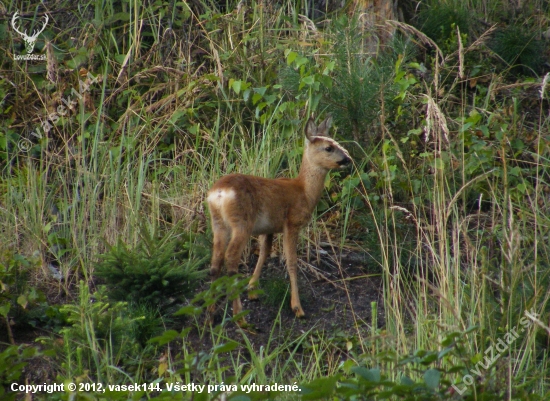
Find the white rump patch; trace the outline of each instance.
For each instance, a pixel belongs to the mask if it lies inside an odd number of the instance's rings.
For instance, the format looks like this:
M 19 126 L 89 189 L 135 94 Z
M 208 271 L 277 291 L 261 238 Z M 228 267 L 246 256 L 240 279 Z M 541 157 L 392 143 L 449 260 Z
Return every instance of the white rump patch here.
M 236 195 L 233 189 L 218 189 L 210 192 L 207 198 L 208 203 L 216 208 L 220 208 L 229 200 L 235 199 Z

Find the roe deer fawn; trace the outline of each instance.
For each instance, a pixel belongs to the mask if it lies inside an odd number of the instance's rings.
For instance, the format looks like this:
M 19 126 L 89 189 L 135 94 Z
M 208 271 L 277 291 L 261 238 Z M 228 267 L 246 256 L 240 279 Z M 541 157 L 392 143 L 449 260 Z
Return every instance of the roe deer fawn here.
M 297 248 L 299 230 L 308 223 L 322 193 L 326 176 L 330 169 L 346 167 L 351 161 L 348 152 L 334 140 L 327 136 L 332 120 L 330 116 L 317 127 L 311 117 L 307 123 L 305 133 L 306 138 L 301 167 L 298 176 L 293 179 L 282 178 L 270 179 L 248 175 L 232 174 L 223 177 L 216 182 L 209 191 L 207 199 L 209 207 L 213 232 L 213 251 L 210 273 L 213 279 L 217 278 L 224 263 L 229 275 L 237 273 L 241 256 L 248 240 L 251 235 L 259 235 L 260 253 L 253 275 L 249 283 L 249 291 L 257 286 L 263 264 L 270 253 L 274 233 L 284 233 L 283 246 L 291 287 L 291 307 L 297 318 L 305 315 L 300 303 L 297 281 Z M 239 314 L 242 309 L 240 298 L 233 300 L 233 315 Z M 239 324 L 245 324 L 244 319 Z M 256 298 L 250 294 L 249 298 Z

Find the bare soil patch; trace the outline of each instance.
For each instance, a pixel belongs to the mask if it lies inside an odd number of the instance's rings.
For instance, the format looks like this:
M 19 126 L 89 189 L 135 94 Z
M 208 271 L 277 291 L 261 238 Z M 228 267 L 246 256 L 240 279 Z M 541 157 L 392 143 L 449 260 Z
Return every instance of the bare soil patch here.
M 244 293 L 241 297 L 244 310 L 249 310 L 247 317 L 249 338 L 255 347 L 265 345 L 270 339 L 275 346 L 278 340 L 284 341 L 309 331 L 333 333 L 337 331 L 350 336 L 356 336 L 359 329 L 363 337 L 369 334 L 372 318 L 371 302 L 377 302 L 377 323 L 379 328 L 385 325 L 383 306 L 383 286 L 381 274 L 368 267 L 365 255 L 351 252 L 344 253 L 339 258 L 324 251 L 322 257 L 308 265 L 303 259 L 299 263 L 300 271 L 298 275 L 301 303 L 306 314 L 305 318 L 297 319 L 290 308 L 290 299 L 288 279 L 284 262 L 277 258 L 270 258 L 264 267 L 260 281 L 260 288 L 267 292 L 260 296 L 259 300 L 249 300 Z M 277 285 L 281 280 L 285 281 L 287 290 L 286 297 L 274 303 L 269 288 L 274 281 Z M 257 256 L 251 256 L 247 267 L 240 265 L 240 273 L 250 277 L 257 260 Z M 232 324 L 227 326 L 227 335 L 237 341 L 240 337 L 237 326 Z M 227 307 L 227 313 L 231 313 L 230 305 L 219 305 L 219 309 L 214 323 L 219 323 L 223 314 L 223 308 Z M 205 283 L 204 290 L 210 284 Z

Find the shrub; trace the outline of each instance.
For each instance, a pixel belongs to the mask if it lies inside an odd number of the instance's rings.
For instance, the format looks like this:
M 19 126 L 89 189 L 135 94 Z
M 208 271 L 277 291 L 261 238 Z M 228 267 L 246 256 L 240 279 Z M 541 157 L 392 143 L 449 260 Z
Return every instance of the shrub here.
M 333 78 L 334 84 L 328 90 L 324 99 L 327 109 L 334 117 L 336 125 L 344 132 L 353 132 L 353 139 L 365 146 L 372 146 L 373 125 L 378 125 L 380 111 L 383 107 L 389 112 L 392 107 L 392 100 L 397 94 L 397 89 L 394 83 L 394 65 L 399 56 L 406 51 L 397 38 L 386 51 L 378 53 L 376 58 L 365 51 L 365 35 L 369 33 L 362 31 L 356 18 L 341 17 L 334 25 L 334 41 L 339 45 L 335 47 L 335 65 Z
M 16 399 L 18 394 L 10 390 L 12 384 L 17 383 L 20 379 L 24 368 L 27 364 L 26 360 L 38 354 L 36 347 L 16 346 L 8 346 L 0 352 L 0 399 L 7 401 Z
M 140 232 L 140 239 L 135 247 L 131 248 L 120 239 L 115 246 L 111 247 L 107 253 L 101 256 L 102 262 L 97 266 L 96 271 L 97 276 L 104 278 L 109 292 L 109 297 L 114 300 L 157 307 L 162 311 L 166 311 L 192 293 L 195 289 L 200 279 L 205 276 L 205 271 L 198 270 L 206 260 L 207 256 L 195 259 L 190 256 L 189 247 L 193 241 L 190 237 L 187 242 L 182 242 L 180 238 L 168 234 L 163 237 L 150 233 L 143 227 Z
M 124 365 L 127 372 L 134 374 L 139 364 L 144 365 L 152 348 L 145 343 L 154 335 L 158 334 L 162 327 L 159 320 L 148 310 L 132 308 L 125 302 L 110 302 L 103 286 L 99 291 L 91 294 L 88 285 L 80 281 L 78 302 L 74 304 L 65 304 L 59 309 L 68 325 L 60 330 L 63 341 L 53 341 L 53 337 L 40 337 L 41 342 L 47 346 L 53 348 L 63 376 L 72 378 L 89 372 L 95 379 L 108 381 L 112 383 L 121 378 L 120 372 L 110 367 Z
M 45 301 L 44 295 L 34 287 L 29 285 L 31 269 L 35 266 L 27 258 L 22 255 L 8 253 L 0 257 L 0 316 L 2 316 L 11 342 L 13 343 L 12 333 L 10 327 L 12 323 L 28 323 L 28 313 L 34 309 L 39 303 Z
M 403 57 L 408 50 L 397 38 L 387 50 L 374 56 L 365 50 L 365 40 L 369 32 L 364 30 L 356 18 L 342 16 L 333 23 L 332 40 L 336 43 L 333 59 L 323 59 L 317 64 L 302 56 L 287 57 L 288 66 L 282 69 L 279 75 L 281 85 L 290 98 L 297 98 L 301 95 L 309 99 L 310 107 L 314 110 L 318 109 L 326 111 L 334 117 L 335 124 L 344 133 L 350 133 L 354 140 L 365 146 L 372 146 L 373 140 L 372 127 L 379 124 L 379 113 L 382 108 L 390 113 L 394 104 L 392 101 L 398 93 L 398 89 L 394 82 L 394 66 L 399 57 Z

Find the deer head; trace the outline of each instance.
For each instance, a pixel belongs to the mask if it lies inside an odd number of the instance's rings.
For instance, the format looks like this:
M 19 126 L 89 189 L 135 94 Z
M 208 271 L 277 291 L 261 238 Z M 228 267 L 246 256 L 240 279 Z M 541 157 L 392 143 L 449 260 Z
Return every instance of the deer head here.
M 17 28 L 16 23 L 19 18 L 17 11 L 13 16 L 11 21 L 13 29 L 22 36 L 25 43 L 26 53 L 30 54 L 33 52 L 36 41 L 39 34 L 43 32 L 50 18 L 46 15 L 44 15 L 45 19 L 43 26 L 40 30 L 34 30 L 31 36 L 27 35 L 27 32 L 22 32 Z

